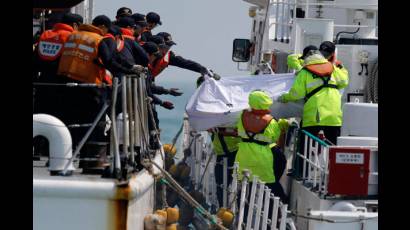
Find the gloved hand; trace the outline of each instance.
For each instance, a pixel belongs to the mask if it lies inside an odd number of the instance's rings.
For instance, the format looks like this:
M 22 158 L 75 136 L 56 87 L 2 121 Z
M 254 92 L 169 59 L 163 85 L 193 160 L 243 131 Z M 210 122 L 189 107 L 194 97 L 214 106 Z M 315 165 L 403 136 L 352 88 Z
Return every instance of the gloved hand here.
M 209 69 L 205 69 L 207 70 L 202 72 L 205 72 L 201 74 L 206 75 L 207 75 L 215 79 L 216 80 L 220 80 L 221 76 L 217 74 L 211 70 Z
M 175 109 L 174 108 L 174 106 L 172 102 L 168 101 L 163 101 L 161 105 L 163 107 L 169 110 Z
M 132 71 L 136 73 L 140 73 L 143 72 L 144 68 L 143 66 L 139 65 L 133 65 L 131 69 Z
M 180 92 L 178 88 L 172 88 L 170 89 L 169 90 L 169 94 L 173 96 L 180 96 L 184 93 L 182 92 Z

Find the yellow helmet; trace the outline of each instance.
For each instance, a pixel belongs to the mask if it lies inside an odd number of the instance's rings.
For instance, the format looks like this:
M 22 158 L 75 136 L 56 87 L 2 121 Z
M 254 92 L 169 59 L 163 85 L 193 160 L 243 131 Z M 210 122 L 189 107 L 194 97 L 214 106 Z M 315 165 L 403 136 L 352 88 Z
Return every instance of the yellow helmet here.
M 165 153 L 171 155 L 171 156 L 175 156 L 176 152 L 176 150 L 175 146 L 174 146 L 171 144 L 164 144 L 163 147 Z
M 253 109 L 260 110 L 265 110 L 269 109 L 273 102 L 269 95 L 265 92 L 260 90 L 255 90 L 249 94 L 249 99 L 248 97 L 250 107 Z

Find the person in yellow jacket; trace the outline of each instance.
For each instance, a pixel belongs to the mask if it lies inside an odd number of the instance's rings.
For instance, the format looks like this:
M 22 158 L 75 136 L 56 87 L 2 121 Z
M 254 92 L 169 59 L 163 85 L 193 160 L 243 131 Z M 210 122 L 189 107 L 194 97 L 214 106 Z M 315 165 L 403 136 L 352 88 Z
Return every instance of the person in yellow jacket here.
M 227 157 L 227 164 L 228 170 L 227 175 L 227 186 L 231 183 L 232 179 L 232 175 L 233 171 L 232 168 L 235 161 L 235 157 L 238 149 L 238 145 L 242 140 L 237 136 L 237 132 L 235 128 L 226 128 L 218 127 L 211 130 L 211 135 L 213 150 L 216 155 L 216 164 L 214 169 L 215 179 L 217 186 L 217 196 L 220 207 L 222 207 L 223 201 L 223 158 Z
M 269 187 L 273 193 L 281 198 L 282 202 L 287 202 L 287 198 L 279 181 L 282 175 L 286 165 L 286 159 L 280 149 L 276 144 L 282 132 L 286 131 L 289 125 L 287 119 L 281 119 L 277 120 L 272 117 L 269 109 L 273 102 L 268 94 L 259 90 L 257 90 L 250 93 L 249 98 L 249 102 L 250 110 L 243 110 L 237 123 L 238 135 L 243 139 L 238 145 L 238 150 L 235 161 L 239 163 L 239 178 L 242 177 L 242 171 L 247 168 L 250 172 L 250 181 L 255 175 Z
M 348 84 L 348 71 L 342 66 L 336 66 L 330 62 L 318 50 L 312 49 L 304 53 L 304 60 L 303 68 L 297 73 L 296 78 L 289 92 L 282 95 L 277 100 L 284 103 L 291 101 L 296 101 L 301 99 L 305 99 L 302 122 L 302 128 L 311 133 L 317 136 L 320 130 L 323 130 L 326 138 L 331 142 L 336 144 L 336 140 L 340 133 L 340 128 L 342 124 L 341 95 L 339 90 L 345 88 Z

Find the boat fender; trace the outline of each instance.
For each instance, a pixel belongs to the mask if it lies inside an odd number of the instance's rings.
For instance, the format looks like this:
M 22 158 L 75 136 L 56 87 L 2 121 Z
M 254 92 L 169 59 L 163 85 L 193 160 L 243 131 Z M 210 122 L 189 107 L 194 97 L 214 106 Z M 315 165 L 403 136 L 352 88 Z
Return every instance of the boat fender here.
M 166 218 L 163 216 L 156 214 L 150 214 L 144 217 L 144 230 L 165 230 L 166 228 Z
M 230 228 L 231 224 L 233 223 L 234 215 L 232 211 L 226 208 L 222 207 L 217 211 L 217 216 L 222 222 L 223 226 L 227 227 L 225 228 Z

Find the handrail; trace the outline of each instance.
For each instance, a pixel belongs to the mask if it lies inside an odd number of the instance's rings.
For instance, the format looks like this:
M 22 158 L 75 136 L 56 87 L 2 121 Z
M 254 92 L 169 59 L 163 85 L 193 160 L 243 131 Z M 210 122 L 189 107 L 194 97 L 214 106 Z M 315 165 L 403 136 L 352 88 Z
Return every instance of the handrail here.
M 329 147 L 329 144 L 326 143 L 322 140 L 310 133 L 305 130 L 302 129 L 301 131 L 307 135 L 311 138 L 316 141 L 322 145 L 326 146 L 324 147 Z

